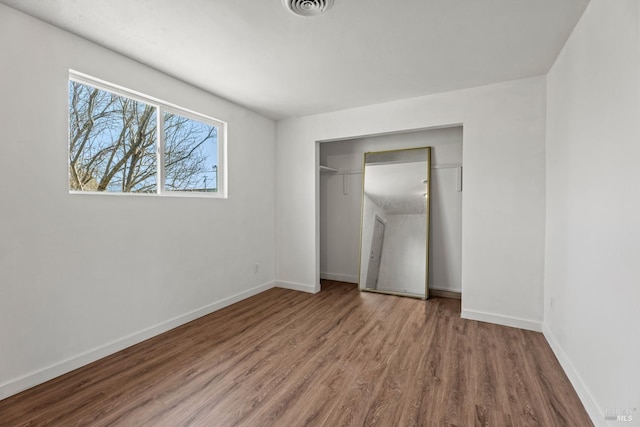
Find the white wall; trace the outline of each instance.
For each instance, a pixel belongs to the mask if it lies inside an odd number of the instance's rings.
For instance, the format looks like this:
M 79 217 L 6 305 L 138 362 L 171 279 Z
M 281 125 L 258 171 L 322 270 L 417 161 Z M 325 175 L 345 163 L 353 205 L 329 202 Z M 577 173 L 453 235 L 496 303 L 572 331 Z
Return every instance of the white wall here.
M 0 5 L 0 135 L 2 150 L 0 157 L 0 369 L 0 398 L 69 370 L 159 332 L 273 285 L 275 260 L 274 175 L 275 126 L 274 122 L 6 7 Z M 71 68 L 228 122 L 229 199 L 72 195 L 68 194 L 67 145 L 68 72 Z M 254 274 L 254 264 L 259 264 L 259 272 Z
M 320 266 L 322 278 L 353 283 L 358 283 L 358 265 L 360 254 L 360 232 L 363 177 L 362 172 L 345 174 L 341 173 L 324 173 L 320 175 L 320 235 L 321 243 Z M 347 194 L 343 191 L 346 178 Z
M 430 230 L 429 234 L 430 242 L 429 288 L 454 292 L 462 292 L 462 192 L 457 191 L 458 179 L 458 173 L 456 168 L 432 169 L 431 180 Z M 461 164 L 461 160 L 453 163 Z
M 432 146 L 432 165 L 462 164 L 462 127 L 447 128 L 361 138 L 320 144 L 320 163 L 344 171 L 359 172 L 348 174 L 348 195 L 343 192 L 343 175 L 322 173 L 320 180 L 320 277 L 357 283 L 360 239 L 360 224 L 362 193 L 362 168 L 364 152 Z M 432 169 L 431 189 L 431 213 L 430 288 L 461 292 L 462 249 L 462 193 L 456 191 L 457 178 L 456 169 Z
M 545 295 L 545 333 L 596 424 L 603 425 L 605 409 L 640 408 L 640 215 L 640 166 L 640 51 L 639 2 L 635 0 L 592 0 L 548 76 L 547 145 L 547 216 Z M 635 411 L 632 423 L 620 422 L 609 425 L 640 425 L 640 412 Z
M 331 113 L 284 120 L 277 123 L 277 153 L 276 186 L 278 193 L 276 216 L 277 220 L 277 263 L 276 276 L 279 283 L 313 292 L 319 290 L 319 176 L 317 168 L 319 151 L 316 141 L 333 140 L 384 133 L 464 124 L 464 165 L 462 270 L 463 316 L 530 328 L 539 329 L 543 311 L 544 205 L 544 154 L 546 86 L 544 76 Z

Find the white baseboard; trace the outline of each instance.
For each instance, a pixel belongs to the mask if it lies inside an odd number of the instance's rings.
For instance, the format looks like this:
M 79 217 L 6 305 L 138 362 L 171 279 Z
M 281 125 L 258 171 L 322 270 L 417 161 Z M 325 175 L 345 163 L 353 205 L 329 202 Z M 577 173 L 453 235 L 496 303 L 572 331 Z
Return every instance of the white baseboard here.
M 131 346 L 223 308 L 272 288 L 276 285 L 272 281 L 223 299 L 200 308 L 116 340 L 96 348 L 64 360 L 13 380 L 0 384 L 0 400 L 27 389 L 43 383 L 64 374 Z
M 276 281 L 274 285 L 276 287 L 293 290 L 316 294 L 320 291 L 319 285 L 315 286 L 304 284 L 292 282 L 282 281 Z
M 445 286 L 431 286 L 430 284 L 429 289 L 432 290 L 436 290 L 441 291 L 452 292 L 461 294 L 462 292 L 462 290 L 460 289 L 444 287 Z
M 451 291 L 429 288 L 429 298 L 434 297 L 438 297 L 454 299 L 461 300 L 462 296 L 460 292 Z
M 320 278 L 322 279 L 338 281 L 357 284 L 359 281 L 359 277 L 357 276 L 339 274 L 326 272 L 321 272 L 320 274 Z
M 604 420 L 604 415 L 596 404 L 591 394 L 573 365 L 546 323 L 542 323 L 542 331 L 546 339 L 559 362 L 570 381 L 593 423 L 597 427 L 609 427 L 611 424 Z
M 481 321 L 506 326 L 529 330 L 537 332 L 542 332 L 542 326 L 541 322 L 525 319 L 489 313 L 472 310 L 468 310 L 462 309 L 461 317 L 465 319 Z

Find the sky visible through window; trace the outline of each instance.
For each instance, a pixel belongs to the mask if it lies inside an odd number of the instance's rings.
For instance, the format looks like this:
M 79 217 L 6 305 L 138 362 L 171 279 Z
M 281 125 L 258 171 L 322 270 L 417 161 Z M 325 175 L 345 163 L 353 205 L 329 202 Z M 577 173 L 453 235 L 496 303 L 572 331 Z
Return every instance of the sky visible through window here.
M 170 190 L 205 191 L 216 191 L 218 174 L 218 131 L 217 127 L 170 113 L 164 113 L 165 145 L 165 168 L 166 174 L 165 189 Z M 189 176 L 189 184 L 185 185 L 183 178 Z
M 93 191 L 154 193 L 158 191 L 158 163 L 157 158 L 159 135 L 157 115 L 157 107 L 75 81 L 69 81 L 69 160 L 70 189 L 77 191 Z M 164 186 L 166 191 L 215 192 L 218 188 L 218 130 L 216 126 L 171 112 L 163 111 L 164 133 Z

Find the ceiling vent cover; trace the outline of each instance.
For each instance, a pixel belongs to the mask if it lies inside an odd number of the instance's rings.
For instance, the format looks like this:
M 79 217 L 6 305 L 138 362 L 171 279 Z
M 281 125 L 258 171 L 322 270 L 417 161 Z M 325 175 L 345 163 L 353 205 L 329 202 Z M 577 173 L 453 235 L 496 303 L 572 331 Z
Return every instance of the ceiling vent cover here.
M 283 0 L 285 7 L 293 13 L 300 16 L 306 17 L 317 16 L 322 14 L 329 10 L 333 6 L 334 0 Z

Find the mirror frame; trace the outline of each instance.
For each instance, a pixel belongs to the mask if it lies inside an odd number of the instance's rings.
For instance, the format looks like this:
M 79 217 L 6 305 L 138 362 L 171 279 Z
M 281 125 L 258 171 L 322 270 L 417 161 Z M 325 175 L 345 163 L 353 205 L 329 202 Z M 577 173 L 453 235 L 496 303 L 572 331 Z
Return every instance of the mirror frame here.
M 425 300 L 429 298 L 429 269 L 430 247 L 430 222 L 431 212 L 430 208 L 431 194 L 431 180 L 432 146 L 425 146 L 423 147 L 417 147 L 379 151 L 367 152 L 363 153 L 363 161 L 362 172 L 363 176 L 362 183 L 361 209 L 360 222 L 360 231 L 358 275 L 358 287 L 361 292 L 367 292 L 409 297 Z M 365 191 L 366 175 L 367 155 L 409 151 L 412 150 L 426 150 L 427 157 L 426 186 L 426 210 L 425 214 L 426 228 L 426 235 L 425 284 L 424 296 L 420 296 L 416 294 L 366 288 L 362 283 L 362 258 L 364 226 L 364 213 Z

